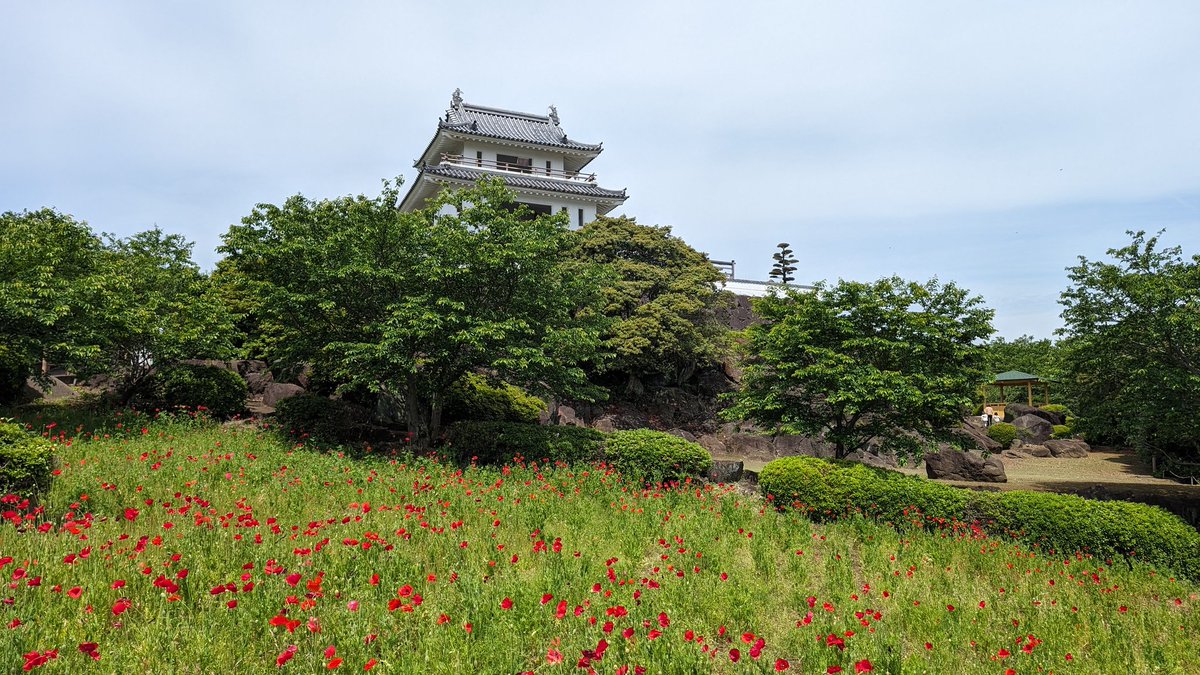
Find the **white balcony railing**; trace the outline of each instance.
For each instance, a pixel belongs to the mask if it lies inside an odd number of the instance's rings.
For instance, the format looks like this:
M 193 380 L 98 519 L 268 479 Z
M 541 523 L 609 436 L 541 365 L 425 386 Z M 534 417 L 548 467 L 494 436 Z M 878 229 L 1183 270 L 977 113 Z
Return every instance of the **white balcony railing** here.
M 488 170 L 539 176 L 568 181 L 595 184 L 597 179 L 594 173 L 588 174 L 523 164 L 514 164 L 478 158 L 472 158 L 461 155 L 442 153 L 440 163 L 471 168 L 480 168 Z

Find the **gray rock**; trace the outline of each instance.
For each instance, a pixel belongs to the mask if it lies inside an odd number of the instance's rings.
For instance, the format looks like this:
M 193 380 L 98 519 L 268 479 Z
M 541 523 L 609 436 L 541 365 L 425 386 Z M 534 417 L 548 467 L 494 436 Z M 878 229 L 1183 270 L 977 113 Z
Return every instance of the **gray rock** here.
M 616 421 L 616 417 L 609 415 L 605 415 L 595 419 L 591 425 L 593 429 L 606 433 L 611 433 L 617 430 Z
M 291 397 L 305 393 L 305 389 L 297 385 L 292 384 L 270 383 L 264 387 L 262 404 L 264 405 L 273 408 L 281 401 Z
M 951 450 L 926 454 L 925 459 L 927 476 L 932 479 L 937 479 L 982 482 L 1008 482 L 1003 464 L 999 457 L 994 455 L 985 459 L 977 453 Z
M 744 470 L 744 465 L 742 461 L 737 461 L 715 460 L 707 473 L 708 480 L 719 483 L 732 483 L 741 480 Z
M 1063 418 L 1060 414 L 1044 410 L 1035 406 L 1019 403 L 1011 403 L 1006 405 L 1005 410 L 1006 417 L 1010 416 L 1014 419 L 1026 415 L 1031 415 L 1043 418 L 1052 425 L 1059 425 L 1063 424 Z
M 666 433 L 677 436 L 691 442 L 696 442 L 697 440 L 695 436 L 689 432 L 682 429 L 677 428 L 673 429 L 669 429 Z
M 976 449 L 984 453 L 989 453 L 996 452 L 1002 449 L 1001 444 L 986 435 L 986 431 L 975 426 L 969 423 L 964 424 L 952 430 L 953 434 L 970 442 L 975 445 Z
M 576 417 L 575 409 L 570 406 L 558 406 L 558 410 L 554 412 L 553 420 L 560 426 L 581 426 L 580 418 Z
M 269 371 L 261 371 L 257 372 L 249 372 L 244 376 L 247 386 L 248 391 L 253 395 L 262 395 L 265 391 L 266 387 L 274 382 L 273 374 Z
M 1053 456 L 1057 458 L 1085 458 L 1089 455 L 1090 447 L 1086 442 L 1078 439 L 1062 439 L 1058 440 L 1047 440 L 1044 445 Z
M 722 455 L 727 454 L 727 448 L 721 438 L 714 434 L 706 434 L 701 436 L 697 439 L 697 443 L 714 455 Z
M 1002 451 L 1001 456 L 1005 458 L 1014 459 L 1021 459 L 1030 458 L 1032 455 L 1024 451 L 1024 448 L 1019 449 L 1013 448 Z
M 1051 450 L 1044 445 L 1026 443 L 1022 443 L 1015 448 L 1019 451 L 1025 453 L 1029 456 L 1039 458 L 1044 458 L 1053 456 Z
M 878 454 L 861 450 L 859 450 L 848 454 L 844 459 L 857 462 L 876 468 L 883 468 L 888 469 L 895 468 L 899 465 L 895 454 Z
M 1026 414 L 1014 419 L 1012 424 L 1017 427 L 1020 438 L 1027 443 L 1040 444 L 1050 439 L 1053 433 L 1052 424 L 1047 420 L 1036 415 Z

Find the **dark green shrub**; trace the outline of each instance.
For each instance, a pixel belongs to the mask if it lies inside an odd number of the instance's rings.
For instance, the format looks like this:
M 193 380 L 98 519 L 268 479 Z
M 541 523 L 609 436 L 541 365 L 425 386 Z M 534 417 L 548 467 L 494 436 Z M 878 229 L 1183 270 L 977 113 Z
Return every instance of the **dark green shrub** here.
M 482 375 L 468 374 L 447 390 L 444 416 L 447 421 L 467 420 L 486 421 L 502 421 L 536 423 L 540 414 L 547 406 L 542 400 L 528 394 L 517 387 L 506 383 L 491 384 Z
M 1172 569 L 1183 576 L 1200 580 L 1200 533 L 1177 517 L 1160 508 L 1131 502 L 1090 500 L 1070 495 L 1022 491 L 992 493 L 967 490 L 860 465 L 805 457 L 793 457 L 772 461 L 759 474 L 761 491 L 781 507 L 801 508 L 820 521 L 857 513 L 899 525 L 905 523 L 933 524 L 955 520 L 974 524 L 996 535 L 1013 535 L 1028 543 L 1065 555 L 1080 551 L 1105 559 L 1123 556 Z
M 980 504 L 982 514 L 994 523 L 996 530 L 1017 533 L 1024 540 L 1061 553 L 1085 551 L 1104 560 L 1126 555 L 1150 564 L 1167 566 L 1190 578 L 1200 578 L 1200 533 L 1176 516 L 1158 507 L 1131 502 L 1091 500 L 1072 495 L 1011 491 L 991 495 L 992 499 Z
M 0 496 L 14 494 L 28 498 L 34 498 L 49 488 L 52 478 L 54 445 L 45 439 L 28 433 L 17 424 L 0 421 Z
M 782 506 L 797 506 L 815 514 L 819 518 L 834 518 L 850 513 L 859 513 L 897 523 L 920 517 L 916 513 L 936 518 L 961 518 L 969 506 L 968 494 L 964 491 L 891 471 L 880 471 L 855 462 L 837 462 L 808 457 L 790 457 L 775 460 L 767 464 L 759 474 L 759 483 L 762 491 Z
M 360 406 L 341 400 L 333 400 L 310 393 L 285 398 L 276 405 L 275 418 L 277 425 L 285 432 L 299 439 L 308 438 L 332 443 L 351 442 L 362 440 L 369 426 L 369 412 Z
M 711 466 L 712 460 L 710 453 L 700 445 L 671 434 L 643 429 L 617 432 L 610 434 L 605 444 L 605 459 L 628 477 L 668 481 L 699 475 Z
M 987 436 L 993 440 L 1001 444 L 1002 448 L 1008 448 L 1019 435 L 1019 430 L 1012 424 L 1004 422 L 994 424 L 987 428 Z
M 1073 433 L 1072 427 L 1068 425 L 1052 425 L 1052 437 L 1055 439 L 1063 439 L 1070 438 Z
M 600 459 L 604 434 L 592 429 L 568 426 L 545 426 L 534 424 L 510 422 L 462 421 L 449 426 L 446 439 L 453 455 L 462 460 L 474 458 L 482 464 L 503 464 L 519 457 L 529 461 L 541 461 L 575 463 Z
M 144 394 L 138 397 L 136 401 L 139 407 L 156 407 L 165 410 L 171 410 L 182 407 L 204 410 L 212 417 L 223 420 L 246 411 L 247 388 L 243 379 L 236 373 L 220 367 L 204 365 L 180 364 L 162 369 L 151 376 Z

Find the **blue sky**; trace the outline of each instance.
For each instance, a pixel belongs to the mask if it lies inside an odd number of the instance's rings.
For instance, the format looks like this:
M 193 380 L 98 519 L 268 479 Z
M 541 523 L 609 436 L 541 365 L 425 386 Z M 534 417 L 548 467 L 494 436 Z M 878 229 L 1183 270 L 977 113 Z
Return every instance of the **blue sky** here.
M 296 192 L 316 198 L 377 192 L 383 177 L 415 177 L 412 162 L 426 145 L 456 86 L 470 102 L 542 113 L 553 102 L 572 138 L 606 144 L 594 166 L 602 185 L 630 191 L 623 212 L 646 224 L 663 224 L 716 259 L 737 259 L 739 276 L 764 278 L 776 243 L 788 241 L 798 253 L 801 280 L 940 277 L 984 295 L 1001 336 L 1050 336 L 1059 325 L 1057 298 L 1066 283 L 1065 266 L 1127 242 L 1126 229 L 1167 230 L 1164 240 L 1200 254 L 1200 4 L 1193 2 L 627 2 L 575 3 L 510 1 L 505 3 L 277 2 L 8 3 L 0 12 L 6 35 L 0 46 L 0 211 L 54 207 L 122 236 L 156 225 L 196 241 L 196 260 L 210 268 L 222 233 L 260 202 L 277 203 Z

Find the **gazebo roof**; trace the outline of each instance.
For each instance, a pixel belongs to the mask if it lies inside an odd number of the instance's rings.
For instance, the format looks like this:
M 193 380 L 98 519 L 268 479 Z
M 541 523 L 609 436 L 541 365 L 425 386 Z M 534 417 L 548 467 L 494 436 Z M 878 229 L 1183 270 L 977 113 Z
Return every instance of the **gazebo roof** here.
M 1011 383 L 1040 382 L 1043 380 L 1038 376 L 1020 371 L 1012 370 L 1006 371 L 995 376 L 994 380 L 998 383 Z

